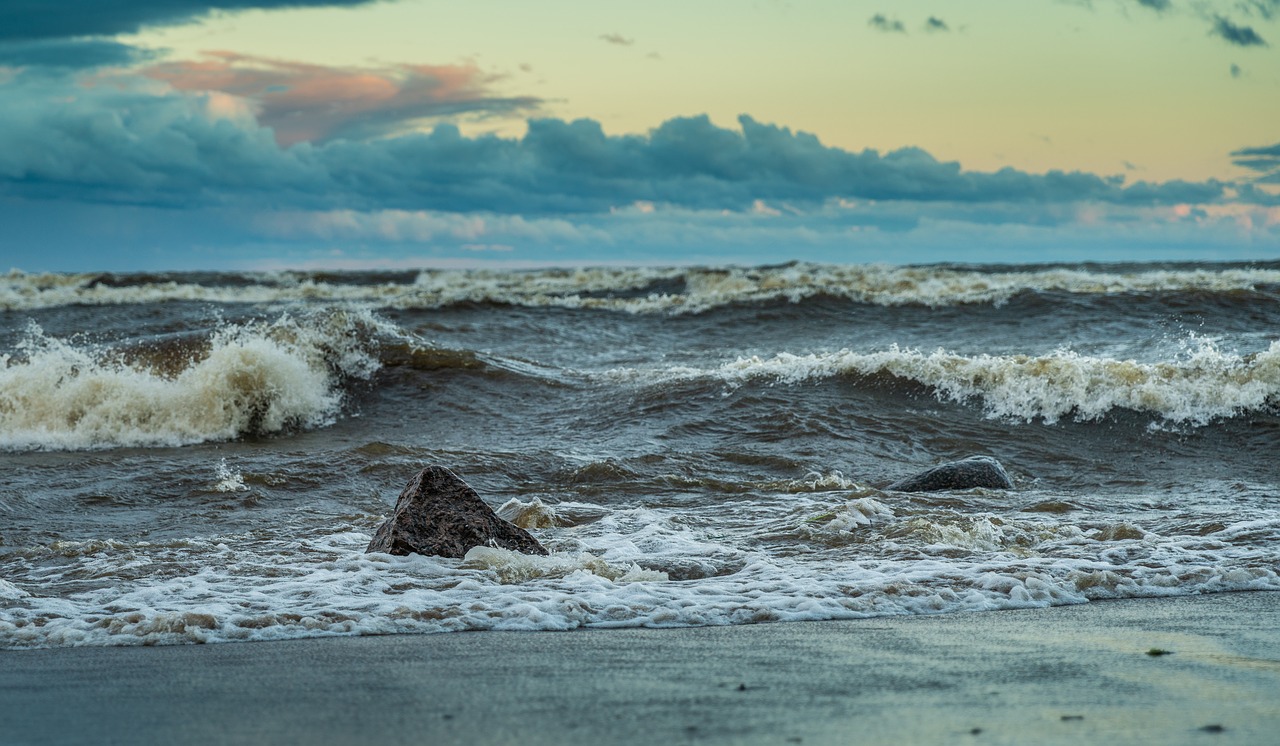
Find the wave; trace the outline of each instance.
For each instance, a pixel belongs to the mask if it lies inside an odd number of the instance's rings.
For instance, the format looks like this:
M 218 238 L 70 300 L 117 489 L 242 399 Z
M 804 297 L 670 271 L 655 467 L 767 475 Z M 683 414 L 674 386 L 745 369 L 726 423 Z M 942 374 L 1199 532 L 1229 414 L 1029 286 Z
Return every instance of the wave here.
M 81 345 L 47 335 L 37 326 L 31 324 L 14 355 L 0 355 L 0 450 L 80 450 L 127 446 L 177 446 L 320 427 L 333 423 L 341 410 L 346 382 L 369 378 L 379 366 L 375 337 L 390 327 L 369 312 L 322 310 L 298 316 L 284 315 L 273 321 L 223 325 L 205 338 L 180 338 L 121 350 Z
M 184 301 L 257 304 L 297 301 L 369 301 L 379 299 L 379 288 L 373 287 L 298 280 L 288 276 L 260 275 L 138 275 L 132 283 L 93 273 L 69 274 L 43 273 L 26 273 L 15 270 L 0 278 L 0 310 L 34 310 L 75 305 L 102 306 Z M 384 291 L 394 292 L 395 284 L 382 287 Z
M 411 279 L 398 274 L 345 273 L 177 274 L 114 277 L 95 274 L 29 274 L 14 270 L 0 278 L 0 310 L 30 310 L 71 305 L 115 305 L 181 300 L 218 303 L 361 302 L 398 309 L 428 309 L 468 303 L 611 310 L 635 313 L 699 313 L 727 305 L 782 301 L 796 303 L 819 296 L 882 306 L 915 305 L 934 307 L 970 304 L 1002 304 L 1024 292 L 1055 292 L 1085 295 L 1194 292 L 1223 293 L 1259 292 L 1280 285 L 1280 269 L 1206 266 L 1180 269 L 1142 268 L 1108 271 L 1066 268 L 1016 268 L 1000 270 L 948 267 L 907 267 L 797 263 L 773 267 L 736 268 L 611 268 L 510 271 L 472 270 L 424 270 Z
M 744 357 L 712 369 L 677 367 L 658 370 L 616 369 L 602 376 L 614 382 L 660 383 L 702 379 L 738 386 L 751 382 L 790 384 L 847 376 L 870 377 L 890 376 L 928 386 L 940 400 L 963 403 L 981 401 L 989 416 L 1030 421 L 1040 419 L 1050 424 L 1068 416 L 1078 421 L 1097 421 L 1116 410 L 1129 410 L 1156 416 L 1166 422 L 1198 426 L 1245 413 L 1273 409 L 1280 398 L 1280 341 L 1272 342 L 1266 350 L 1246 355 L 1219 350 L 1210 340 L 1194 339 L 1186 354 L 1173 361 L 1148 363 L 1084 355 L 1062 349 L 1043 356 L 1013 355 L 959 355 L 940 349 L 929 353 L 895 346 L 880 352 L 842 351 L 801 355 L 781 353 L 770 358 Z

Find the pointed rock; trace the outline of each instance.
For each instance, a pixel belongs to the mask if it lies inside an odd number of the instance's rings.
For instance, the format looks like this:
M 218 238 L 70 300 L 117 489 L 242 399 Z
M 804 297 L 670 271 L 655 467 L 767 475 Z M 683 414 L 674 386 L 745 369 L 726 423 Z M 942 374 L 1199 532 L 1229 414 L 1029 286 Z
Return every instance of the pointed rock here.
M 461 558 L 474 546 L 491 546 L 528 554 L 547 555 L 547 550 L 526 531 L 498 517 L 470 486 L 448 469 L 440 466 L 430 466 L 421 470 L 408 484 L 399 496 L 392 516 L 377 529 L 365 553 L 384 552 L 397 555 L 417 554 Z
M 997 489 L 1013 489 L 1013 483 L 1001 464 L 994 458 L 987 456 L 971 456 L 962 460 L 942 464 L 907 478 L 895 482 L 887 486 L 886 490 L 906 492 L 925 492 L 949 490 L 961 490 L 979 487 Z

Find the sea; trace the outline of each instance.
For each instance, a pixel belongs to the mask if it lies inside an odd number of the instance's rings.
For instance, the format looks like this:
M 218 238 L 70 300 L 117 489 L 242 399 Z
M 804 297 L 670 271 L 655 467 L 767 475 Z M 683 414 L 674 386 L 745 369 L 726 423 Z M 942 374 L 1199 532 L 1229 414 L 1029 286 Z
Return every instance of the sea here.
M 0 276 L 0 647 L 4 649 L 239 642 L 327 636 L 755 624 L 1063 606 L 1127 598 L 1280 590 L 1280 262 L 886 266 L 806 264 L 717 267 L 39 274 L 16 271 Z M 429 464 L 452 469 L 503 517 L 529 530 L 551 553 L 543 558 L 478 546 L 461 559 L 365 553 L 371 536 L 413 474 Z M 970 455 L 994 456 L 1010 474 L 1015 487 L 908 494 L 885 489 L 897 479 Z

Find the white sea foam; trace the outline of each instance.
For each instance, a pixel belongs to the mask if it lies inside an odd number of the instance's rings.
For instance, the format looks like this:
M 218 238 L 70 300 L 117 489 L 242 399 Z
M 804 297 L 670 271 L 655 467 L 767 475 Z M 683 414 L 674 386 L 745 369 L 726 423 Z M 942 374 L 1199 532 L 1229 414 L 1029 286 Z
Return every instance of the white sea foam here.
M 517 584 L 536 578 L 561 578 L 576 573 L 585 572 L 620 583 L 651 581 L 665 581 L 669 579 L 667 573 L 644 569 L 633 563 L 615 566 L 588 552 L 559 553 L 548 556 L 534 556 L 494 547 L 474 547 L 465 554 L 461 567 L 491 571 L 502 584 Z
M 264 303 L 306 301 L 360 301 L 397 308 L 433 308 L 461 302 L 488 302 L 532 306 L 605 309 L 639 313 L 695 313 L 730 304 L 782 300 L 794 302 L 821 295 L 880 305 L 920 304 L 930 306 L 1005 302 L 1022 291 L 1051 291 L 1078 294 L 1154 293 L 1192 290 L 1215 292 L 1247 291 L 1280 283 L 1280 270 L 1235 268 L 1109 272 L 1063 269 L 1036 269 L 996 272 L 934 267 L 898 267 L 878 265 L 823 265 L 802 263 L 778 267 L 744 268 L 609 268 L 525 271 L 454 270 L 424 271 L 411 283 L 349 284 L 287 273 L 243 277 L 247 284 L 212 286 L 170 280 L 121 286 L 99 283 L 97 275 L 30 274 L 14 271 L 0 277 L 0 309 L 23 310 L 75 304 L 96 305 L 143 303 L 178 300 L 224 303 Z M 664 286 L 681 282 L 682 286 L 664 290 Z
M 834 470 L 826 473 L 811 471 L 799 480 L 791 480 L 780 486 L 782 491 L 791 492 L 814 492 L 836 490 L 859 490 L 863 489 L 862 485 L 848 478 L 840 470 Z M 769 487 L 778 485 L 765 485 Z
M 726 535 L 721 525 L 699 526 L 678 513 L 639 509 L 613 511 L 591 524 L 536 530 L 553 554 L 537 558 L 489 548 L 473 549 L 464 560 L 361 553 L 370 536 L 362 531 L 264 543 L 253 533 L 163 544 L 102 541 L 24 550 L 22 585 L 0 580 L 0 648 L 159 644 L 283 639 L 332 635 L 444 632 L 487 629 L 560 630 L 584 627 L 727 625 L 771 621 L 814 620 L 1053 606 L 1109 598 L 1177 595 L 1240 590 L 1280 590 L 1273 541 L 1236 543 L 1243 536 L 1280 537 L 1280 522 L 1266 518 L 1248 519 L 1210 536 L 1163 536 L 1147 530 L 1138 538 L 1099 538 L 1063 517 L 902 513 L 871 498 L 840 502 L 825 529 L 858 534 L 871 551 L 859 551 L 816 534 L 795 553 L 770 552 Z M 70 595 L 52 595 L 71 578 L 111 579 Z M 700 561 L 710 564 L 708 573 L 681 579 L 665 570 Z M 43 553 L 56 554 L 58 562 L 38 562 Z
M 249 491 L 248 487 L 244 482 L 242 473 L 238 470 L 233 470 L 228 466 L 225 457 L 220 461 L 215 473 L 217 480 L 212 489 L 218 492 L 232 492 Z
M 826 525 L 829 529 L 840 531 L 848 531 L 860 526 L 865 526 L 890 519 L 895 516 L 894 511 L 888 506 L 871 498 L 860 498 L 849 502 L 833 513 Z
M 514 498 L 501 505 L 495 513 L 501 518 L 521 528 L 527 529 L 548 528 L 558 525 L 560 521 L 554 509 L 544 504 L 540 499 L 535 497 L 531 502 L 526 503 Z
M 1221 292 L 1255 289 L 1259 285 L 1280 283 L 1280 271 L 1235 269 L 1175 271 L 1163 270 L 1115 273 L 1060 269 L 989 272 L 931 267 L 896 267 L 880 265 L 837 266 L 833 265 L 797 264 L 773 268 L 740 268 L 698 270 L 685 273 L 686 289 L 678 294 L 653 294 L 643 299 L 608 301 L 607 305 L 634 312 L 700 312 L 729 304 L 781 300 L 798 302 L 821 294 L 857 302 L 888 306 L 915 304 L 934 307 L 986 303 L 1001 304 L 1023 291 L 1056 291 L 1077 294 L 1143 293 L 1194 290 Z M 585 302 L 586 306 L 600 303 L 599 299 Z
M 1149 363 L 1084 355 L 1064 349 L 1045 355 L 958 355 L 941 349 L 931 352 L 894 347 L 878 352 L 841 351 L 800 355 L 781 353 L 769 358 L 743 357 L 715 368 L 675 367 L 657 370 L 615 369 L 602 375 L 607 380 L 660 383 L 666 381 L 696 379 L 720 380 L 735 387 L 755 380 L 790 385 L 842 376 L 891 375 L 931 387 L 940 399 L 961 402 L 978 399 L 992 416 L 1053 423 L 1065 417 L 1094 421 L 1119 408 L 1150 414 L 1170 422 L 1198 425 L 1275 405 L 1280 395 L 1280 340 L 1258 353 L 1244 354 L 1219 350 L 1211 340 L 1195 339 L 1182 356 L 1166 362 Z
M 0 355 L 0 448 L 8 450 L 76 450 L 122 446 L 173 446 L 331 424 L 341 410 L 343 378 L 367 378 L 378 366 L 377 356 L 362 333 L 380 324 L 370 313 L 338 311 L 281 317 L 274 322 L 224 326 L 215 332 L 205 348 L 178 362 L 176 372 L 165 370 L 173 361 L 155 367 L 142 359 L 127 361 L 113 351 L 51 337 L 33 325 L 15 355 Z
M 891 507 L 872 498 L 865 497 L 851 500 L 834 510 L 807 517 L 797 527 L 799 535 L 811 540 L 817 540 L 827 544 L 843 544 L 854 538 L 854 533 L 875 525 L 882 525 L 894 518 L 895 514 Z
M 0 601 L 15 601 L 19 599 L 27 597 L 31 595 L 16 586 L 0 578 Z

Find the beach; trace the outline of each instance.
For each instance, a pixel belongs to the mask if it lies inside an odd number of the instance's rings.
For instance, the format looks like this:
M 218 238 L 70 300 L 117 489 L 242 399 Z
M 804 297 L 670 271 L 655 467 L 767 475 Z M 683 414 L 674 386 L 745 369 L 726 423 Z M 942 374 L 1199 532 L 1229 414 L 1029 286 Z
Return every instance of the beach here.
M 0 744 L 731 743 L 1273 743 L 1280 728 L 1280 485 L 1272 454 L 1280 434 L 1280 262 L 906 267 L 834 265 L 309 273 L 9 274 L 1 341 L 0 441 Z M 477 545 L 460 558 L 366 551 L 408 482 L 426 466 L 446 467 L 549 552 L 542 557 Z M 1013 485 L 908 492 L 899 480 L 975 454 L 999 461 Z
M 248 744 L 557 744 L 1280 744 L 1280 95 L 1280 0 L 993 3 L 431 3 L 424 0 L 36 1 L 0 2 L 0 515 L 0 746 Z
M 279 642 L 149 647 L 64 648 L 0 653 L 0 710 L 6 744 L 297 743 L 322 744 L 412 742 L 428 744 L 701 743 L 1274 743 L 1280 720 L 1280 593 L 1260 592 L 1096 602 L 1066 607 L 855 620 L 668 629 L 590 629 L 565 632 L 505 632 L 317 638 Z

